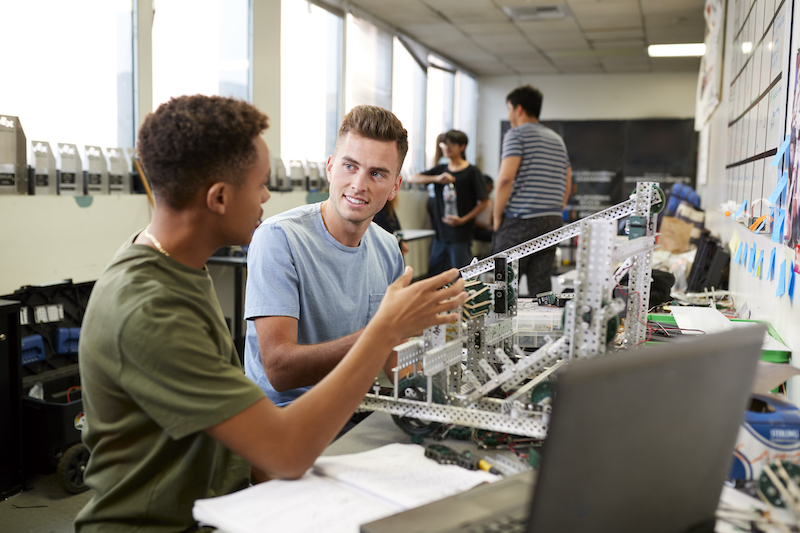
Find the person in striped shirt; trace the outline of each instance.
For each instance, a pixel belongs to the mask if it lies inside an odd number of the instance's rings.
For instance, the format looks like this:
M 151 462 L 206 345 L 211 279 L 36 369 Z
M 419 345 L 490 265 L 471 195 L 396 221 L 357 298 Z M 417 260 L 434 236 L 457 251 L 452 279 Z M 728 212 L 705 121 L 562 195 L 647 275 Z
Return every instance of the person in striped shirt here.
M 559 228 L 562 224 L 562 213 L 571 192 L 571 169 L 567 152 L 562 137 L 538 122 L 543 98 L 541 91 L 527 84 L 508 93 L 506 100 L 511 128 L 503 138 L 500 168 L 496 179 L 493 215 L 493 224 L 495 231 L 492 244 L 492 254 L 497 253 Z M 520 276 L 527 275 L 528 294 L 532 296 L 551 290 L 550 276 L 554 269 L 555 247 L 551 247 L 520 260 Z

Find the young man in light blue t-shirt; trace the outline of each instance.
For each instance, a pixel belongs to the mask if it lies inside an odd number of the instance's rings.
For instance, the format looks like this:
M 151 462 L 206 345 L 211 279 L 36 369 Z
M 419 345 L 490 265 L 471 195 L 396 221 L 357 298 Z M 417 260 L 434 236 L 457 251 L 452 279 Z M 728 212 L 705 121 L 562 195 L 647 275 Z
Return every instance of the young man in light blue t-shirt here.
M 395 237 L 371 222 L 374 215 L 396 196 L 402 180 L 399 174 L 408 147 L 407 134 L 399 120 L 390 112 L 374 106 L 357 106 L 344 117 L 338 136 L 334 154 L 327 161 L 326 172 L 330 185 L 330 198 L 323 202 L 299 207 L 268 219 L 255 231 L 248 253 L 248 274 L 244 317 L 248 320 L 245 348 L 245 368 L 247 376 L 260 386 L 274 403 L 280 406 L 289 404 L 328 374 L 352 346 L 376 311 L 388 286 L 403 273 L 403 261 Z M 383 369 L 389 372 L 394 364 L 390 359 Z

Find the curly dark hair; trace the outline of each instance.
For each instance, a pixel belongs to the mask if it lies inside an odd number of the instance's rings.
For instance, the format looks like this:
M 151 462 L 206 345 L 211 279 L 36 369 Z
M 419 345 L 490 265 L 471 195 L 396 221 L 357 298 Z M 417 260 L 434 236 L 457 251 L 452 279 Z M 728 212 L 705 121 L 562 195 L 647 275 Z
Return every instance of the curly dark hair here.
M 543 96 L 540 90 L 530 85 L 527 85 L 516 88 L 507 95 L 506 101 L 510 103 L 512 107 L 516 108 L 516 106 L 521 105 L 526 114 L 530 117 L 534 117 L 538 119 L 541 111 Z
M 224 181 L 239 186 L 244 180 L 248 169 L 255 162 L 256 152 L 253 139 L 268 127 L 268 117 L 252 105 L 240 100 L 216 96 L 193 95 L 172 98 L 146 117 L 138 136 L 138 153 L 146 175 L 156 198 L 176 209 L 185 208 L 201 188 L 213 181 Z
M 351 109 L 343 118 L 338 134 L 335 149 L 338 149 L 340 140 L 346 134 L 351 132 L 366 138 L 382 141 L 392 141 L 396 142 L 398 153 L 398 175 L 402 167 L 404 159 L 408 150 L 408 137 L 407 132 L 400 121 L 392 112 L 376 106 L 366 105 L 360 105 Z

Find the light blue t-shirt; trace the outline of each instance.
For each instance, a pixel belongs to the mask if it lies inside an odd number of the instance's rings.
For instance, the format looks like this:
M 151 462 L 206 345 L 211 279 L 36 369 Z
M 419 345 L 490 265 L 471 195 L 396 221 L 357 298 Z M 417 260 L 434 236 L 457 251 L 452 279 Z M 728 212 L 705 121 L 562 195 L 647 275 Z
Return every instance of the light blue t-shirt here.
M 326 230 L 318 203 L 299 207 L 265 220 L 254 233 L 249 249 L 245 307 L 245 317 L 248 321 L 245 346 L 245 369 L 247 376 L 260 386 L 276 405 L 287 405 L 311 387 L 306 387 L 280 392 L 275 391 L 265 375 L 253 320 L 265 316 L 286 316 L 298 319 L 298 344 L 315 344 L 337 339 L 364 328 L 377 310 L 388 286 L 402 274 L 404 265 L 396 238 L 372 222 L 357 247 L 347 247 L 339 242 Z

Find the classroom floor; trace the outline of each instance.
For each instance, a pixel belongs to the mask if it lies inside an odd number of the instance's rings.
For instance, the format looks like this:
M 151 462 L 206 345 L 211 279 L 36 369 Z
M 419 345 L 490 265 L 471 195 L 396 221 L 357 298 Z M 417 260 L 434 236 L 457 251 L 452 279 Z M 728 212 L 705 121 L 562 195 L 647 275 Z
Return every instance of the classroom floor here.
M 0 531 L 8 533 L 74 533 L 73 520 L 82 507 L 88 502 L 92 495 L 92 490 L 74 496 L 66 492 L 58 483 L 55 474 L 49 475 L 34 476 L 28 480 L 28 484 L 32 489 L 22 492 L 0 502 Z

